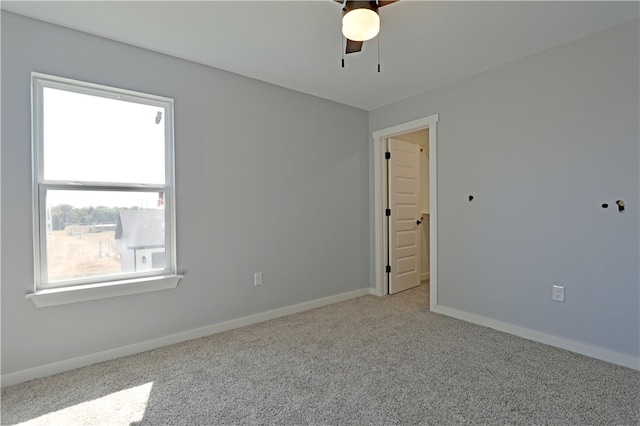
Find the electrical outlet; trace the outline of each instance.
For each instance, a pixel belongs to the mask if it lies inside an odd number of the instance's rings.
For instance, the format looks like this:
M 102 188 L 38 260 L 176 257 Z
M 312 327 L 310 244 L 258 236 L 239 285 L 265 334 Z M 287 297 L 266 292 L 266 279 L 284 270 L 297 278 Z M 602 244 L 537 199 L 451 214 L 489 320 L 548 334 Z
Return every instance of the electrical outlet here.
M 263 277 L 262 272 L 256 272 L 258 273 L 254 273 L 254 284 L 255 286 L 259 286 L 263 284 Z
M 564 294 L 564 286 L 554 285 L 552 287 L 552 300 L 560 302 L 564 302 L 565 301 Z

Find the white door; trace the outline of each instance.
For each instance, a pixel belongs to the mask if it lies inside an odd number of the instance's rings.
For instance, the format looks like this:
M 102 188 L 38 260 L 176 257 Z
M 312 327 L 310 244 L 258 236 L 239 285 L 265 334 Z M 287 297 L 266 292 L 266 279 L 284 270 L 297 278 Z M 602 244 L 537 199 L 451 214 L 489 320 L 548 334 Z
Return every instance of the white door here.
M 389 222 L 389 257 L 391 270 L 389 274 L 389 295 L 420 285 L 420 272 L 419 267 L 420 253 L 419 229 L 421 220 L 420 211 L 420 169 L 419 146 L 398 140 L 388 139 L 388 151 L 390 155 L 388 163 L 389 207 L 390 211 Z

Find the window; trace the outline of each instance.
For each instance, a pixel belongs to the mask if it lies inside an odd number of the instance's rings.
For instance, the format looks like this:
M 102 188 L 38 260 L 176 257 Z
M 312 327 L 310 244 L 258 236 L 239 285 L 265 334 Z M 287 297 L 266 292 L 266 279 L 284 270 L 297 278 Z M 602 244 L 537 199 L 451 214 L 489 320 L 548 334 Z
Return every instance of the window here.
M 48 304 L 59 304 L 50 301 L 60 298 L 62 291 L 82 300 L 177 286 L 174 215 L 173 103 L 171 99 L 46 75 L 32 73 L 33 166 L 34 170 L 34 213 L 35 293 L 27 296 Z M 104 290 L 110 286 L 119 289 L 115 291 Z

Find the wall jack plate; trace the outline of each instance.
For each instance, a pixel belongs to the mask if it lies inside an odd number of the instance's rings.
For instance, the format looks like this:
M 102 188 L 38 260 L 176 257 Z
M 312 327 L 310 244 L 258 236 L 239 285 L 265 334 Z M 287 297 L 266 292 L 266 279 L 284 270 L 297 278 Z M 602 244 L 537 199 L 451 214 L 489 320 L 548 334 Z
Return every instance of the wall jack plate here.
M 263 276 L 262 272 L 256 272 L 258 273 L 254 273 L 254 284 L 255 286 L 259 286 L 263 284 Z
M 560 302 L 564 302 L 565 301 L 564 292 L 564 286 L 554 285 L 552 287 L 552 300 Z

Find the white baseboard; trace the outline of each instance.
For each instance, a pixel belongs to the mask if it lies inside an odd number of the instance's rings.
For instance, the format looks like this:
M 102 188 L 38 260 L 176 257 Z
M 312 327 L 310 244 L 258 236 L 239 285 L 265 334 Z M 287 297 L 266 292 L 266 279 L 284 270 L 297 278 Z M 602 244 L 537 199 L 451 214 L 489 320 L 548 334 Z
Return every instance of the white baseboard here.
M 430 279 L 430 273 L 428 272 L 424 273 L 421 273 L 420 276 L 420 281 L 424 281 Z
M 48 376 L 97 363 L 146 351 L 169 345 L 203 337 L 230 330 L 320 307 L 371 294 L 371 288 L 357 290 L 326 297 L 266 312 L 227 321 L 166 336 L 129 345 L 81 356 L 1 375 L 1 386 L 5 387 L 42 377 Z
M 431 311 L 435 313 L 441 314 L 490 328 L 510 334 L 530 340 L 567 350 L 583 355 L 626 367 L 636 370 L 640 370 L 640 359 L 632 356 L 585 344 L 556 336 L 517 326 L 482 316 L 443 306 L 432 306 Z

